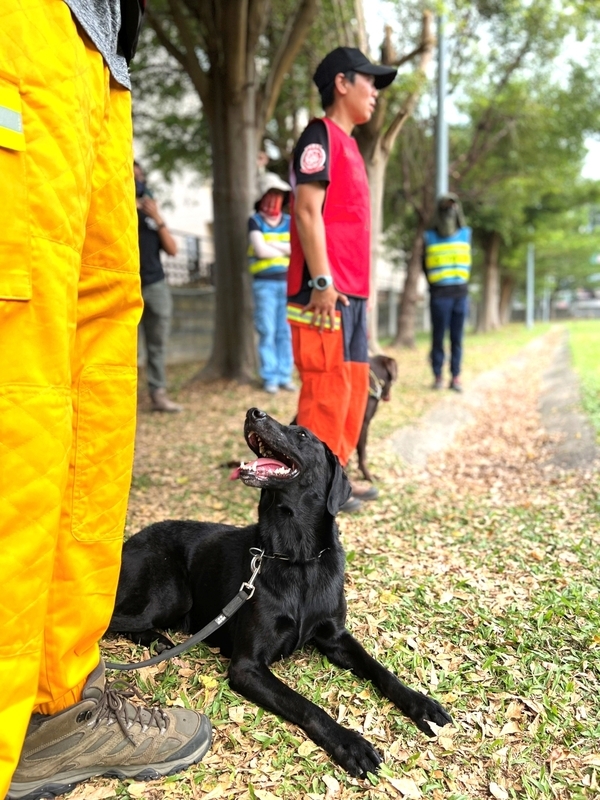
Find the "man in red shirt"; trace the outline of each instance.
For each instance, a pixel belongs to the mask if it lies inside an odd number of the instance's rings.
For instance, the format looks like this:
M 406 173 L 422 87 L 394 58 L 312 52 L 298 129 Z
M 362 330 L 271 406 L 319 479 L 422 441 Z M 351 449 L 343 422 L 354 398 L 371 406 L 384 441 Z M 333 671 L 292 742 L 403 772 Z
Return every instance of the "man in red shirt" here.
M 328 445 L 345 466 L 357 445 L 368 397 L 368 361 L 366 307 L 369 291 L 370 255 L 370 200 L 366 170 L 355 140 L 351 136 L 354 126 L 368 121 L 373 114 L 379 90 L 389 85 L 396 75 L 397 69 L 372 64 L 357 48 L 339 47 L 327 55 L 319 65 L 313 78 L 320 92 L 325 117 L 311 121 L 299 139 L 294 156 L 292 180 L 294 187 L 291 239 L 292 252 L 288 274 L 288 319 L 292 327 L 294 359 L 302 381 L 296 422 L 311 430 Z M 356 488 L 342 510 L 353 511 L 359 508 L 361 499 L 373 499 L 377 494 L 374 487 L 362 494 Z

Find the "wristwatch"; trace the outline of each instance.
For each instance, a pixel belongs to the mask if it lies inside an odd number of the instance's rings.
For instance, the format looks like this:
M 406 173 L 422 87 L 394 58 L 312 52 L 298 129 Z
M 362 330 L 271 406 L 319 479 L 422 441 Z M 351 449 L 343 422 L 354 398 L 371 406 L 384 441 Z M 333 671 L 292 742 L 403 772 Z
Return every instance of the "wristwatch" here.
M 308 281 L 308 286 L 317 290 L 322 291 L 326 289 L 333 284 L 333 278 L 329 275 L 320 275 L 315 278 Z

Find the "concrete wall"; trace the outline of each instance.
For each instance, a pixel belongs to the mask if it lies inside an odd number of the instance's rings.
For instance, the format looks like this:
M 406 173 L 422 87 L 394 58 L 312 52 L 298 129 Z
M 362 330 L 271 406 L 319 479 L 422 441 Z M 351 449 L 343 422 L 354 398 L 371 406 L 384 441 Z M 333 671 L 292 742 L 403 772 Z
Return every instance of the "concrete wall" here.
M 214 287 L 187 288 L 171 287 L 171 291 L 173 299 L 173 312 L 172 327 L 167 352 L 167 364 L 178 364 L 206 360 L 211 352 L 214 327 Z M 138 362 L 141 366 L 145 364 L 145 349 L 142 334 L 139 338 L 139 351 Z

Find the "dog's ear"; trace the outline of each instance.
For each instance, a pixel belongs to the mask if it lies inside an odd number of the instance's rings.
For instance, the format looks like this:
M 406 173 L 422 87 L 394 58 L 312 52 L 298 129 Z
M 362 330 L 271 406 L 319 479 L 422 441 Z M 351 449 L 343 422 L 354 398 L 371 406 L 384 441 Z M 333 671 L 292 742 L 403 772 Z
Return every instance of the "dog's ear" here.
M 397 363 L 395 359 L 391 357 L 386 357 L 386 366 L 391 382 L 393 383 L 397 380 L 398 374 L 398 370 Z
M 350 482 L 336 455 L 332 452 L 328 446 L 323 443 L 325 449 L 328 462 L 331 470 L 327 499 L 327 509 L 330 514 L 335 517 L 341 507 L 349 498 L 351 494 L 351 487 Z

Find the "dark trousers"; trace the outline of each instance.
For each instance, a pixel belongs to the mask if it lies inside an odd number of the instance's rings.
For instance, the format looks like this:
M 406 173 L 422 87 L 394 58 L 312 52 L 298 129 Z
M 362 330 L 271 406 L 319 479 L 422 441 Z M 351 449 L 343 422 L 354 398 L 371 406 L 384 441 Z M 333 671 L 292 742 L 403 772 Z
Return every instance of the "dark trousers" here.
M 468 296 L 458 297 L 440 297 L 430 296 L 430 306 L 432 330 L 432 338 L 431 361 L 433 372 L 436 377 L 441 376 L 445 357 L 444 348 L 445 333 L 449 330 L 451 349 L 450 366 L 452 378 L 458 376 L 460 372 L 462 353 L 462 341 L 465 318 L 468 314 Z
M 144 305 L 141 321 L 141 326 L 144 332 L 147 356 L 147 381 L 150 392 L 156 389 L 165 388 L 167 383 L 165 366 L 166 350 L 170 330 L 172 311 L 172 299 L 169 287 L 165 279 L 142 287 L 142 293 Z

